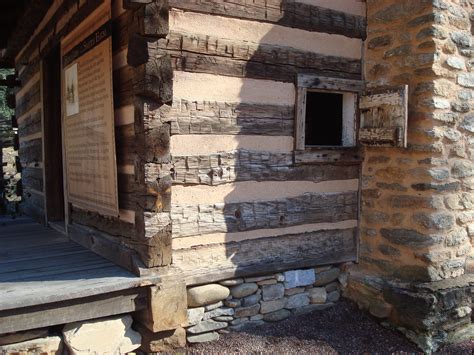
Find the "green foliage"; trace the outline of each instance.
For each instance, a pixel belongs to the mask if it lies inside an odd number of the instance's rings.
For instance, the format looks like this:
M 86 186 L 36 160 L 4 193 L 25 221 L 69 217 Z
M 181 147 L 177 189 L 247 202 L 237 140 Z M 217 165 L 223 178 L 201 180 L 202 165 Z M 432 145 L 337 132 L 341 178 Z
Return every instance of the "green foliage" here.
M 0 116 L 2 116 L 5 118 L 9 119 L 12 114 L 13 114 L 13 110 L 12 110 L 7 107 L 5 99 L 8 91 L 8 88 L 4 86 L 0 86 Z M 13 74 L 13 70 L 9 69 L 0 69 L 0 79 L 5 79 L 7 75 Z

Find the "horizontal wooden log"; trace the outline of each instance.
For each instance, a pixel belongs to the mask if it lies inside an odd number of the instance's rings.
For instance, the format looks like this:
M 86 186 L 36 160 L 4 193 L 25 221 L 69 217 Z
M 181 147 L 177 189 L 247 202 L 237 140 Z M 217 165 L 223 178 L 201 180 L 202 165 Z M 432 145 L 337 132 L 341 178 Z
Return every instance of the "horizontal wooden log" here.
M 357 192 L 347 192 L 345 193 L 309 193 L 295 197 L 269 201 L 260 201 L 244 203 L 213 204 L 207 205 L 173 205 L 171 215 L 173 230 L 173 237 L 183 237 L 222 232 L 232 232 L 285 227 L 309 223 L 326 223 L 357 219 L 358 201 Z
M 173 59 L 173 67 L 178 70 L 209 73 L 233 76 L 277 80 L 289 82 L 294 82 L 295 78 L 298 73 L 316 74 L 330 76 L 337 76 L 357 79 L 361 78 L 361 64 L 360 60 L 320 54 L 287 47 L 265 44 L 255 44 L 243 41 L 229 40 L 216 37 L 177 33 L 171 32 L 166 39 L 157 41 L 158 49 L 169 51 Z M 156 49 L 152 43 L 149 50 L 152 57 Z
M 173 263 L 178 267 L 183 270 L 188 284 L 208 283 L 235 277 L 281 271 L 291 269 L 338 263 L 356 260 L 357 248 L 356 229 L 346 229 L 342 230 L 329 230 L 267 238 L 241 242 L 199 247 L 186 250 L 174 250 L 173 255 Z
M 341 78 L 315 75 L 311 73 L 298 74 L 297 86 L 301 88 L 314 89 L 312 90 L 319 89 L 333 91 L 354 92 L 361 93 L 365 88 L 365 81 L 358 79 Z
M 43 191 L 43 171 L 42 169 L 34 168 L 26 168 L 22 170 L 21 178 L 22 184 L 25 189 L 31 188 L 37 191 Z
M 28 62 L 28 63 L 21 72 L 18 76 L 22 84 L 27 84 L 30 79 L 38 73 L 40 72 L 40 60 L 41 59 L 37 58 L 35 60 Z
M 41 109 L 37 111 L 33 112 L 22 120 L 19 125 L 18 130 L 18 132 L 19 136 L 23 138 L 29 135 L 36 133 L 41 132 L 42 128 L 42 121 L 41 123 L 42 114 Z
M 338 147 L 333 149 L 321 148 L 313 148 L 307 149 L 303 151 L 295 151 L 294 156 L 295 164 L 355 164 L 359 164 L 363 161 L 363 156 L 360 148 L 356 147 L 346 148 L 342 147 Z
M 284 26 L 317 32 L 322 32 L 332 34 L 338 34 L 353 38 L 366 38 L 366 22 L 363 17 L 290 0 L 262 1 L 247 0 L 241 1 L 203 0 L 169 0 L 169 7 L 190 11 L 213 14 L 223 16 L 267 22 Z
M 25 113 L 29 110 L 34 106 L 39 103 L 41 99 L 40 90 L 40 82 L 35 83 L 21 98 L 19 98 L 16 104 L 16 115 L 19 117 Z
M 136 231 L 134 225 L 113 217 L 108 217 L 102 216 L 97 213 L 89 211 L 84 210 L 74 206 L 71 209 L 71 217 L 72 223 L 75 223 L 90 227 L 96 228 L 98 230 L 106 233 L 112 236 L 118 236 L 124 238 L 125 240 L 129 239 L 133 239 Z
M 19 149 L 19 154 L 21 161 L 22 165 L 26 166 L 28 164 L 34 163 L 38 163 L 43 161 L 42 150 L 42 138 L 30 140 L 21 143 Z
M 0 333 L 7 333 L 27 330 L 92 319 L 126 313 L 130 313 L 147 308 L 147 288 L 141 287 L 128 290 L 102 295 L 42 305 L 15 309 L 0 312 Z
M 164 122 L 171 122 L 171 135 L 182 134 L 237 134 L 260 135 L 289 136 L 293 135 L 294 117 L 294 106 L 239 103 L 211 102 L 200 102 L 184 100 L 175 100 L 171 109 L 168 107 L 157 111 L 155 117 Z
M 339 165 L 330 164 L 320 165 L 293 165 L 293 153 L 274 153 L 239 150 L 237 151 L 209 155 L 189 156 L 173 156 L 172 163 L 172 176 L 174 184 L 195 184 L 218 185 L 240 181 L 312 181 L 317 182 L 333 180 L 356 179 L 359 175 L 359 164 Z M 159 165 L 150 165 L 149 170 L 159 170 L 163 168 Z

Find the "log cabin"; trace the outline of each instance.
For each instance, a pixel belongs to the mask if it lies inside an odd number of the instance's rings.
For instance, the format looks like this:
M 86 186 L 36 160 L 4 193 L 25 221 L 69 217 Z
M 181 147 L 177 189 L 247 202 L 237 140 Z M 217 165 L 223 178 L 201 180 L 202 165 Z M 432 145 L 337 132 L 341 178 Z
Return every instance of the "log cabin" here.
M 2 83 L 15 88 L 10 103 L 15 108 L 22 175 L 22 213 L 49 227 L 40 233 L 45 238 L 38 253 L 55 243 L 49 233 L 57 233 L 111 273 L 84 267 L 90 278 L 103 277 L 104 289 L 81 294 L 32 301 L 20 308 L 21 298 L 0 304 L 0 318 L 10 323 L 0 333 L 9 333 L 132 312 L 143 339 L 142 350 L 162 351 L 164 338 L 174 337 L 191 343 L 216 339 L 221 328 L 239 330 L 248 323 L 258 325 L 330 306 L 343 294 L 376 317 L 387 319 L 425 351 L 472 336 L 471 307 L 474 277 L 472 177 L 473 87 L 472 4 L 466 1 L 262 0 L 87 0 L 7 1 L 2 6 L 1 66 L 15 69 L 16 76 Z M 6 245 L 17 253 L 32 251 L 14 236 L 20 224 L 7 225 Z M 0 280 L 20 295 L 22 285 L 7 266 Z M 114 277 L 128 279 L 120 289 L 109 287 Z M 99 302 L 113 298 L 118 305 L 104 309 Z M 97 313 L 79 312 L 80 306 L 102 309 Z M 78 278 L 75 267 L 84 263 L 78 258 L 69 271 Z M 52 269 L 55 261 L 44 254 Z M 34 321 L 23 321 L 31 313 Z M 38 271 L 33 262 L 30 273 Z

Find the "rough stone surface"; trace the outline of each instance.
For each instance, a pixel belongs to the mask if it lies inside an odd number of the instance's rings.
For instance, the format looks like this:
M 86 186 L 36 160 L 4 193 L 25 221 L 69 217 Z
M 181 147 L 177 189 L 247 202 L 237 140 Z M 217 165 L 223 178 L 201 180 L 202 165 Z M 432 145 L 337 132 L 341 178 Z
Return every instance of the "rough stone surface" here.
M 277 311 L 265 314 L 264 313 L 263 320 L 266 321 L 271 322 L 275 322 L 283 320 L 287 318 L 291 315 L 291 312 L 289 310 L 285 309 L 282 309 Z
M 257 304 L 261 299 L 262 298 L 260 294 L 255 294 L 246 297 L 242 299 L 242 306 L 245 307 L 251 306 Z
M 260 312 L 263 314 L 274 312 L 284 308 L 286 303 L 286 299 L 277 299 L 279 300 L 266 301 L 262 301 L 261 304 Z
M 225 301 L 224 300 L 224 304 L 228 307 L 235 308 L 240 306 L 241 304 L 241 300 L 239 299 L 230 299 Z
M 187 310 L 188 324 L 188 326 L 196 325 L 198 323 L 202 320 L 204 315 L 205 311 L 204 307 L 199 307 L 197 308 L 192 308 Z
M 166 352 L 175 352 L 176 350 L 185 348 L 186 344 L 186 333 L 185 329 L 180 327 L 175 330 L 171 330 L 162 332 L 154 333 L 150 331 L 144 327 L 140 327 L 138 330 L 142 336 L 142 344 L 139 350 L 143 351 L 147 353 Z
M 340 273 L 340 269 L 338 268 L 331 268 L 331 269 L 317 273 L 316 274 L 316 279 L 314 283 L 314 286 L 322 286 L 330 283 L 336 280 L 338 277 Z
M 204 314 L 202 319 L 205 320 L 207 320 L 213 318 L 223 316 L 230 316 L 234 315 L 234 309 L 232 308 L 218 308 L 205 313 Z
M 295 294 L 302 293 L 306 290 L 305 289 L 304 287 L 296 287 L 298 288 L 286 289 L 284 295 L 286 296 L 290 296 Z
M 315 273 L 313 269 L 309 269 L 305 270 L 294 270 L 288 271 L 284 273 L 285 283 L 285 288 L 288 289 L 295 288 L 301 286 L 305 286 L 313 284 L 315 281 Z
M 318 287 L 311 289 L 308 293 L 310 298 L 310 302 L 313 304 L 322 304 L 326 302 L 327 297 L 327 293 L 326 288 L 322 287 Z
M 279 284 L 271 285 L 266 285 L 262 286 L 262 297 L 264 301 L 267 301 L 279 299 L 283 297 L 284 296 L 285 288 L 280 282 Z
M 11 355 L 17 355 L 41 354 L 54 355 L 63 353 L 63 345 L 61 337 L 57 336 L 49 336 L 51 337 L 40 338 L 7 345 L 7 344 L 0 346 L 0 354 Z
M 198 334 L 215 331 L 221 329 L 226 328 L 228 324 L 225 322 L 217 322 L 211 319 L 205 321 L 203 321 L 196 325 L 187 329 L 187 333 L 190 334 Z
M 310 302 L 310 298 L 307 293 L 301 293 L 303 294 L 298 294 L 288 297 L 285 308 L 289 309 L 293 309 L 302 307 L 307 306 Z
M 187 292 L 188 298 L 188 307 L 198 307 L 207 305 L 212 304 L 225 299 L 229 296 L 230 293 L 228 288 L 221 285 L 215 284 L 208 284 L 210 285 L 199 286 L 190 288 Z
M 259 313 L 260 308 L 260 304 L 256 304 L 248 307 L 240 307 L 235 309 L 235 317 L 240 318 L 246 317 L 250 317 L 255 315 Z
M 219 301 L 219 302 L 208 305 L 207 304 L 204 308 L 206 312 L 209 311 L 216 309 L 223 306 L 224 304 L 224 302 L 223 301 Z
M 239 285 L 231 288 L 231 293 L 234 298 L 242 298 L 251 295 L 257 291 L 258 287 L 259 286 L 255 283 L 244 283 Z
M 223 285 L 224 286 L 234 286 L 242 284 L 245 281 L 241 278 L 237 279 L 227 280 L 219 282 L 219 284 Z
M 190 343 L 201 343 L 215 341 L 219 339 L 219 334 L 216 332 L 209 332 L 211 333 L 207 333 L 195 335 L 188 335 L 187 340 Z
M 141 335 L 132 329 L 131 326 L 133 321 L 130 315 L 121 316 L 90 321 L 71 323 L 66 325 L 63 329 L 63 338 L 72 355 L 73 354 L 89 354 L 93 353 L 100 354 L 119 354 L 131 352 L 141 346 Z

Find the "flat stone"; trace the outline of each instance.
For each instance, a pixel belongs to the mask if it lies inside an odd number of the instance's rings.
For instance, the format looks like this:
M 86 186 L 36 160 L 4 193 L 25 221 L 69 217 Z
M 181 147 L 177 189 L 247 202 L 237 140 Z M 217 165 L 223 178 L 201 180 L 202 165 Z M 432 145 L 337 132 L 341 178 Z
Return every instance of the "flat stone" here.
M 327 303 L 325 304 L 311 304 L 303 307 L 297 308 L 292 310 L 292 314 L 296 316 L 305 314 L 318 311 L 321 311 L 331 307 L 335 305 L 332 303 Z
M 257 304 L 261 299 L 261 295 L 257 294 L 253 294 L 242 299 L 242 307 L 248 307 Z
M 197 307 L 209 305 L 225 299 L 229 296 L 230 292 L 228 288 L 218 284 L 208 284 L 210 285 L 199 286 L 188 289 L 187 293 L 188 303 L 188 307 Z
M 140 347 L 142 339 L 140 334 L 131 328 L 133 321 L 131 315 L 127 315 L 88 321 L 71 323 L 64 326 L 63 331 L 63 339 L 72 354 L 122 354 L 134 351 Z
M 331 292 L 339 289 L 339 284 L 336 280 L 336 282 L 333 282 L 325 286 L 325 288 L 327 292 Z
M 257 314 L 257 315 L 250 317 L 250 321 L 258 321 L 263 320 L 263 315 L 261 314 Z
M 276 322 L 281 321 L 287 318 L 291 315 L 291 312 L 289 310 L 285 309 L 282 309 L 275 312 L 268 313 L 264 315 L 263 320 L 269 322 Z
M 37 354 L 53 355 L 56 354 L 63 354 L 63 343 L 61 337 L 57 336 L 53 336 L 49 337 L 46 337 L 20 342 L 19 343 L 0 345 L 0 354 L 4 355 Z
M 474 88 L 474 73 L 462 73 L 458 75 L 457 79 L 457 83 L 462 86 L 470 88 Z
M 218 283 L 224 286 L 234 286 L 239 285 L 245 282 L 244 281 L 242 278 L 238 278 L 238 279 L 225 280 Z
M 204 312 L 203 320 L 207 320 L 213 318 L 221 316 L 233 316 L 234 314 L 234 308 L 218 308 L 205 313 Z
M 197 308 L 191 308 L 187 310 L 188 326 L 192 326 L 198 324 L 203 318 L 205 311 L 204 307 L 199 307 Z
M 235 319 L 231 316 L 219 316 L 212 319 L 216 320 L 214 321 L 223 322 L 231 322 Z
M 245 282 L 250 283 L 257 283 L 266 280 L 276 279 L 275 278 L 273 275 L 266 275 L 268 276 L 263 276 L 253 277 L 245 278 Z
M 256 304 L 248 307 L 240 307 L 235 309 L 235 317 L 240 318 L 246 317 L 250 317 L 255 315 L 259 313 L 260 309 L 260 304 Z
M 274 300 L 283 298 L 284 297 L 285 287 L 280 283 L 273 285 L 266 285 L 262 286 L 262 296 L 264 301 Z
M 249 319 L 249 317 L 244 317 L 242 318 L 237 318 L 230 322 L 230 324 L 234 326 L 237 325 L 247 322 Z
M 257 282 L 257 283 L 259 286 L 266 285 L 270 285 L 278 283 L 276 279 L 268 279 L 270 280 L 265 280 Z
M 187 329 L 187 333 L 194 334 L 198 334 L 210 332 L 217 330 L 222 329 L 227 327 L 227 322 L 217 322 L 211 319 L 205 321 L 203 321 L 196 325 Z
M 470 132 L 474 133 L 474 115 L 466 115 L 460 126 L 464 129 Z
M 305 286 L 313 284 L 315 281 L 315 273 L 313 269 L 309 269 L 305 270 L 294 270 L 288 271 L 284 273 L 285 281 L 285 288 L 288 289 L 295 288 L 301 286 Z
M 338 268 L 331 268 L 331 269 L 317 273 L 316 274 L 316 281 L 314 282 L 314 286 L 323 286 L 332 282 L 336 280 L 338 277 L 340 273 L 340 269 Z
M 302 307 L 307 305 L 310 303 L 310 299 L 308 295 L 309 294 L 304 293 L 302 294 L 297 294 L 289 297 L 287 300 L 285 308 L 289 309 L 293 309 Z
M 223 306 L 224 304 L 224 302 L 223 301 L 219 301 L 219 302 L 205 306 L 205 311 L 210 311 L 218 308 Z
M 216 332 L 209 332 L 211 333 L 207 333 L 196 335 L 191 335 L 187 337 L 187 341 L 190 343 L 201 343 L 215 341 L 219 339 L 219 334 Z
M 224 301 L 224 304 L 228 307 L 235 308 L 241 306 L 241 300 L 239 299 L 232 299 Z
M 327 296 L 327 301 L 330 302 L 336 302 L 340 299 L 340 295 L 339 291 L 332 291 L 334 292 L 330 292 Z
M 307 293 L 309 293 L 310 301 L 311 304 L 323 304 L 326 302 L 327 298 L 327 292 L 326 288 L 322 287 L 316 287 L 318 288 L 314 288 Z
M 284 308 L 286 303 L 286 299 L 279 299 L 277 300 L 267 301 L 263 301 L 259 304 L 261 304 L 260 313 L 264 314 L 274 312 Z
M 392 305 L 382 301 L 376 300 L 377 301 L 372 301 L 369 306 L 369 313 L 378 318 L 388 318 L 390 315 L 393 308 Z
M 380 231 L 381 236 L 389 241 L 394 244 L 399 245 L 405 245 L 403 246 L 418 248 L 432 246 L 441 243 L 442 239 L 440 236 L 428 235 L 422 234 L 415 230 L 405 229 L 392 229 L 382 228 Z
M 255 283 L 243 283 L 243 284 L 236 286 L 232 287 L 230 292 L 234 298 L 242 298 L 250 295 L 256 292 L 259 286 Z
M 461 57 L 456 57 L 452 56 L 447 58 L 446 63 L 449 66 L 455 69 L 463 70 L 466 69 L 465 62 L 463 58 Z
M 290 296 L 295 294 L 302 293 L 306 290 L 305 289 L 304 287 L 297 287 L 299 288 L 285 289 L 284 295 L 286 296 Z

